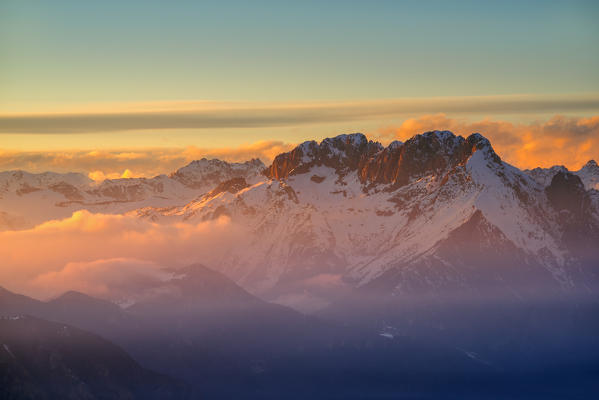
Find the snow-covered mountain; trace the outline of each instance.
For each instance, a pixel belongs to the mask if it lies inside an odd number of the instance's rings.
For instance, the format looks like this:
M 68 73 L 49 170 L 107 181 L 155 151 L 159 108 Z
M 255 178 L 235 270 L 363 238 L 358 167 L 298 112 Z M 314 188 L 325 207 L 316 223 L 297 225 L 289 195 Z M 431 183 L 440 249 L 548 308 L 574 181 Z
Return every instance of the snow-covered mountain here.
M 204 158 L 190 163 L 169 175 L 161 175 L 151 178 L 136 178 L 108 179 L 98 183 L 79 173 L 70 173 L 62 174 L 50 172 L 35 174 L 22 171 L 10 171 L 0 172 L 0 229 L 18 229 L 27 228 L 48 220 L 67 217 L 77 210 L 86 209 L 94 212 L 113 213 L 122 213 L 146 206 L 162 207 L 167 206 L 182 205 L 207 192 L 223 181 L 235 178 L 242 178 L 253 183 L 258 180 L 265 165 L 257 159 L 241 163 L 229 163 L 215 159 L 209 160 Z
M 238 179 L 221 183 L 218 188 L 184 206 L 166 209 L 148 207 L 138 210 L 137 214 L 158 221 L 200 221 L 226 215 L 247 233 L 243 242 L 237 242 L 223 257 L 218 268 L 243 286 L 272 300 L 313 310 L 350 290 L 383 287 L 385 292 L 399 295 L 422 291 L 462 291 L 509 290 L 521 297 L 549 287 L 556 290 L 591 289 L 596 285 L 596 269 L 590 268 L 598 256 L 593 247 L 599 239 L 599 221 L 595 190 L 587 191 L 577 176 L 562 170 L 561 179 L 541 179 L 530 171 L 522 171 L 502 161 L 486 138 L 477 133 L 464 138 L 447 131 L 434 131 L 415 136 L 404 143 L 396 142 L 384 147 L 361 134 L 343 135 L 317 142 L 310 141 L 276 157 L 260 182 L 250 182 Z M 557 200 L 549 193 L 564 193 L 580 204 L 577 210 L 568 210 L 568 201 Z M 586 182 L 591 182 L 593 162 L 582 170 Z M 571 232 L 585 232 L 573 241 Z
M 573 173 L 562 167 L 523 171 L 502 161 L 486 138 L 476 133 L 465 138 L 446 131 L 433 131 L 417 135 L 403 143 L 396 141 L 385 147 L 358 133 L 302 143 L 290 152 L 278 155 L 267 169 L 258 159 L 239 164 L 204 159 L 195 161 L 168 176 L 94 182 L 79 174 L 29 174 L 21 171 L 0 173 L 0 222 L 7 229 L 29 226 L 53 218 L 69 216 L 73 211 L 84 208 L 93 212 L 128 213 L 160 223 L 180 222 L 197 223 L 227 215 L 240 232 L 224 253 L 210 256 L 219 261 L 210 265 L 253 293 L 275 302 L 308 310 L 316 310 L 350 293 L 372 291 L 399 296 L 415 293 L 462 293 L 506 291 L 520 297 L 538 295 L 544 291 L 597 290 L 599 255 L 599 191 L 595 190 L 599 180 L 599 168 L 593 160 Z M 202 262 L 202 253 L 188 256 Z
M 528 174 L 542 185 L 547 187 L 551 182 L 551 180 L 556 173 L 561 172 L 571 172 L 580 177 L 586 188 L 587 189 L 592 189 L 599 190 L 599 167 L 595 160 L 589 160 L 582 168 L 577 171 L 569 171 L 566 167 L 557 165 L 549 168 L 535 168 L 531 170 L 525 170 L 524 172 Z

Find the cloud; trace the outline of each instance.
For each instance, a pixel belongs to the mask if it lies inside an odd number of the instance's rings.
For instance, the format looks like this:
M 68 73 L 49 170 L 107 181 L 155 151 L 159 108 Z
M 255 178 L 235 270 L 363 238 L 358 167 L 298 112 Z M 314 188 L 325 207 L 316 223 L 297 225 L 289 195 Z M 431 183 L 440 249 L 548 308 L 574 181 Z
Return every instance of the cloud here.
M 62 293 L 70 290 L 74 290 L 101 298 L 124 301 L 149 295 L 161 285 L 171 274 L 166 271 L 164 267 L 153 262 L 141 260 L 134 258 L 113 258 L 79 262 L 68 262 L 60 271 L 51 271 L 40 275 L 32 281 L 31 286 L 40 291 L 51 289 L 55 293 Z
M 38 152 L 4 151 L 0 150 L 0 170 L 19 169 L 35 172 L 53 171 L 58 172 L 81 172 L 85 173 L 94 180 L 101 180 L 106 178 L 135 177 L 141 176 L 150 177 L 164 173 L 170 173 L 194 160 L 205 157 L 210 158 L 217 158 L 228 161 L 237 162 L 245 161 L 253 158 L 259 158 L 268 164 L 277 154 L 290 150 L 294 145 L 280 141 L 261 141 L 230 148 L 201 148 L 193 146 L 182 148 L 161 148 L 91 151 L 82 150 Z
M 447 129 L 464 136 L 476 131 L 489 138 L 498 154 L 507 161 L 521 168 L 562 164 L 575 170 L 592 158 L 599 158 L 598 144 L 599 116 L 592 116 L 587 118 L 555 116 L 547 120 L 523 124 L 487 118 L 476 121 L 464 118 L 449 117 L 445 114 L 430 114 L 414 118 L 410 118 L 398 125 L 384 127 L 369 133 L 372 138 L 387 141 L 393 138 L 405 140 L 414 135 L 428 130 Z M 225 148 L 204 148 L 193 146 L 178 148 L 146 148 L 106 150 L 30 151 L 0 151 L 0 170 L 21 169 L 33 172 L 55 171 L 60 172 L 81 172 L 98 181 L 108 178 L 133 177 L 150 177 L 160 174 L 172 172 L 194 160 L 202 158 L 217 158 L 233 162 L 241 162 L 257 157 L 267 164 L 278 154 L 291 150 L 296 144 L 281 141 L 269 140 Z
M 364 120 L 391 116 L 395 117 L 426 113 L 508 114 L 595 111 L 599 110 L 599 94 L 582 95 L 537 96 L 527 95 L 415 98 L 352 102 L 290 103 L 249 103 L 163 102 L 155 105 L 147 104 L 102 110 L 54 113 L 40 113 L 0 114 L 0 133 L 23 133 L 54 134 L 102 132 L 136 130 L 230 128 L 268 127 Z
M 496 152 L 506 161 L 520 168 L 549 167 L 555 165 L 564 165 L 571 169 L 577 169 L 591 159 L 599 159 L 599 115 L 586 118 L 555 116 L 546 121 L 539 121 L 526 124 L 487 119 L 474 122 L 458 118 L 451 118 L 444 114 L 433 114 L 405 120 L 401 125 L 382 128 L 373 135 L 389 140 L 395 138 L 405 141 L 415 134 L 421 133 L 429 130 L 450 130 L 455 133 L 465 136 L 478 131 L 490 140 Z
M 0 252 L 2 259 L 0 266 L 0 284 L 12 290 L 41 298 L 54 296 L 68 289 L 76 289 L 104 297 L 117 298 L 128 290 L 134 290 L 144 285 L 151 287 L 161 276 L 160 268 L 184 266 L 197 262 L 217 266 L 219 259 L 233 243 L 240 243 L 244 237 L 242 228 L 235 225 L 226 217 L 196 224 L 188 223 L 158 224 L 132 216 L 95 214 L 84 210 L 75 212 L 69 218 L 47 222 L 28 230 L 0 232 Z

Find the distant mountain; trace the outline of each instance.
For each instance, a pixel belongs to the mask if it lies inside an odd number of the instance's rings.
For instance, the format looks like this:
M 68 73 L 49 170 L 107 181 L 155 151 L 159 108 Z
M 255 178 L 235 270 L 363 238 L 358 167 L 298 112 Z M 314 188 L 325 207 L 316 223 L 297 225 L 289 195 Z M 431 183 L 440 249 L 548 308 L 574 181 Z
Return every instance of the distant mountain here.
M 498 291 L 516 296 L 539 296 L 547 293 L 577 290 L 596 292 L 599 283 L 597 265 L 599 252 L 581 255 L 567 238 L 574 224 L 548 196 L 545 172 L 522 171 L 502 161 L 486 138 L 479 134 L 462 137 L 447 131 L 433 131 L 384 147 L 360 134 L 342 135 L 317 142 L 305 142 L 289 152 L 278 155 L 266 170 L 264 180 L 251 186 L 238 182 L 221 183 L 222 188 L 200 197 L 184 206 L 166 210 L 149 207 L 138 211 L 138 215 L 158 221 L 200 221 L 228 214 L 236 225 L 247 230 L 246 240 L 236 243 L 220 262 L 219 268 L 251 291 L 274 301 L 307 310 L 313 310 L 335 301 L 356 288 L 379 287 L 382 294 L 400 296 L 413 293 L 478 292 L 483 294 Z M 582 187 L 588 201 L 583 210 L 587 242 L 598 242 L 599 212 L 598 191 Z M 580 172 L 591 186 L 596 165 L 590 161 Z
M 265 167 L 261 161 L 256 159 L 242 163 L 229 163 L 215 159 L 209 160 L 204 158 L 190 163 L 169 175 L 160 175 L 153 178 L 134 178 L 108 179 L 101 182 L 95 182 L 80 173 L 70 173 L 62 174 L 49 172 L 37 174 L 20 171 L 10 171 L 0 172 L 0 220 L 0 229 L 23 229 L 48 220 L 70 216 L 72 212 L 81 209 L 87 209 L 94 212 L 121 213 L 145 206 L 155 206 L 164 207 L 184 204 L 205 193 L 224 181 L 236 178 L 242 178 L 254 183 L 261 175 Z
M 183 399 L 188 397 L 189 389 L 182 383 L 175 380 L 144 369 L 118 347 L 97 336 L 67 325 L 47 321 L 27 316 L 0 317 L 0 397 L 8 399 L 143 399 Z
M 589 160 L 582 168 L 577 171 L 569 171 L 565 166 L 555 166 L 548 168 L 540 168 L 540 167 L 529 170 L 524 170 L 524 172 L 528 174 L 543 186 L 546 187 L 551 183 L 551 179 L 559 172 L 570 172 L 573 174 L 578 176 L 582 181 L 586 189 L 588 190 L 592 189 L 599 190 L 599 167 L 595 160 Z
M 94 298 L 79 292 L 70 291 L 52 300 L 46 302 L 37 300 L 29 297 L 14 293 L 0 287 L 0 316 L 21 315 L 29 315 L 50 320 L 57 321 L 73 325 L 79 328 L 103 334 L 111 331 L 118 330 L 120 335 L 125 335 L 124 329 L 138 325 L 138 321 L 128 315 L 117 305 L 107 301 Z M 134 332 L 130 335 L 134 336 Z

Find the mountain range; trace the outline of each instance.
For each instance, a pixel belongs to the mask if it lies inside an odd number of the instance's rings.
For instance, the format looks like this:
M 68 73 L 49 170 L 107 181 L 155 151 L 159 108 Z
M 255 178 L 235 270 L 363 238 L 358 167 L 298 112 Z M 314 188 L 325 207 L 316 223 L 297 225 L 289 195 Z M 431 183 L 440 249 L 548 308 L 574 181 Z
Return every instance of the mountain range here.
M 404 296 L 446 293 L 472 294 L 511 293 L 516 297 L 541 296 L 545 293 L 597 293 L 599 256 L 595 246 L 599 241 L 599 166 L 592 160 L 579 170 L 571 172 L 562 166 L 545 169 L 521 170 L 503 161 L 486 138 L 476 133 L 465 138 L 446 131 L 430 131 L 403 142 L 395 141 L 385 147 L 361 134 L 340 135 L 320 142 L 307 141 L 289 152 L 278 155 L 268 167 L 258 160 L 234 164 L 218 160 L 197 160 L 167 176 L 111 180 L 95 183 L 80 174 L 31 174 L 20 171 L 0 172 L 0 207 L 5 228 L 24 228 L 48 219 L 66 216 L 82 207 L 93 212 L 126 213 L 161 224 L 196 223 L 225 216 L 243 233 L 212 266 L 259 297 L 308 312 L 321 310 L 352 293 L 375 293 L 386 296 Z
M 540 295 L 544 290 L 557 291 L 581 290 L 594 292 L 597 288 L 597 252 L 595 247 L 599 240 L 599 199 L 595 184 L 599 172 L 592 161 L 575 174 L 561 168 L 549 180 L 544 177 L 556 169 L 523 171 L 502 161 L 486 138 L 476 133 L 465 138 L 446 131 L 434 131 L 415 136 L 404 143 L 394 142 L 384 147 L 360 134 L 342 135 L 319 142 L 305 142 L 290 152 L 278 155 L 264 173 L 264 179 L 256 183 L 244 182 L 240 179 L 222 183 L 218 188 L 182 206 L 165 208 L 147 207 L 137 210 L 136 215 L 164 223 L 175 221 L 197 222 L 226 216 L 247 232 L 220 261 L 218 268 L 244 287 L 268 299 L 309 311 L 325 306 L 337 297 L 358 289 L 377 288 L 378 293 L 401 296 L 425 292 L 510 291 L 518 296 Z
M 36 174 L 18 170 L 0 172 L 0 229 L 26 229 L 48 220 L 69 217 L 75 210 L 86 209 L 94 212 L 111 213 L 122 213 L 144 206 L 163 206 L 187 203 L 199 195 L 211 190 L 221 182 L 240 177 L 250 182 L 256 182 L 265 166 L 260 160 L 255 159 L 242 163 L 229 163 L 215 159 L 209 160 L 204 158 L 193 162 L 168 175 L 159 175 L 152 178 L 134 178 L 108 179 L 97 182 L 80 173 L 60 173 L 48 172 Z

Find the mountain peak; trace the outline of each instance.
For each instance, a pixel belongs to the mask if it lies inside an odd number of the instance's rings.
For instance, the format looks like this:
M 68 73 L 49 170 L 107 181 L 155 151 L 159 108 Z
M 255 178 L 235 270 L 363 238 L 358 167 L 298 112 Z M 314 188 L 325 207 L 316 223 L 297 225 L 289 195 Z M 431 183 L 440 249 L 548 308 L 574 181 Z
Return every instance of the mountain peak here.
M 495 152 L 489 140 L 485 137 L 479 133 L 473 133 L 465 140 L 474 147 L 472 152 L 474 152 L 474 149 L 482 151 L 485 155 L 485 157 L 497 163 L 501 162 L 500 158 Z
M 270 179 L 284 179 L 291 175 L 306 173 L 314 166 L 325 166 L 334 168 L 340 177 L 351 171 L 357 171 L 361 181 L 365 183 L 405 184 L 412 177 L 441 171 L 447 168 L 464 163 L 475 151 L 482 151 L 485 159 L 498 163 L 502 161 L 495 153 L 488 139 L 478 133 L 471 134 L 467 139 L 445 130 L 434 130 L 413 136 L 404 143 L 395 140 L 385 148 L 380 143 L 369 141 L 362 133 L 345 134 L 325 139 L 319 143 L 315 141 L 307 141 L 298 146 L 292 151 L 278 155 L 265 173 Z
M 583 169 L 599 169 L 599 167 L 597 163 L 594 159 L 590 159 L 582 168 Z
M 79 292 L 74 290 L 70 290 L 52 300 L 53 301 L 68 301 L 66 302 L 75 301 L 86 301 L 94 298 L 81 292 Z
M 364 134 L 360 133 L 354 133 L 350 134 L 341 134 L 336 136 L 332 138 L 327 138 L 322 141 L 322 143 L 332 143 L 330 144 L 342 143 L 350 145 L 357 146 L 368 143 L 368 140 Z
M 186 186 L 195 189 L 206 189 L 213 187 L 219 183 L 236 178 L 243 178 L 253 182 L 255 177 L 260 176 L 265 167 L 261 160 L 257 158 L 241 163 L 231 163 L 218 159 L 213 159 L 201 158 L 203 159 L 193 161 L 171 174 L 171 177 Z
M 483 152 L 484 158 L 499 163 L 500 159 L 495 153 L 488 139 L 477 133 L 472 134 L 466 139 L 449 131 L 435 130 L 416 135 L 409 139 L 405 143 L 395 142 L 371 158 L 360 170 L 360 177 L 363 182 L 390 184 L 401 186 L 407 184 L 411 178 L 432 174 L 439 173 L 453 167 L 464 163 L 477 151 Z
M 393 140 L 387 147 L 387 149 L 394 150 L 402 146 L 404 143 L 398 140 Z
M 383 149 L 382 145 L 377 142 L 369 141 L 364 134 L 360 133 L 338 135 L 332 138 L 327 138 L 318 143 L 314 141 L 308 141 L 301 144 L 291 151 L 277 155 L 272 164 L 264 173 L 271 179 L 283 179 L 289 176 L 307 172 L 314 166 L 327 166 L 335 169 L 339 175 L 344 175 L 352 170 L 356 170 L 363 161 Z
M 116 309 L 119 307 L 117 305 L 109 301 L 97 298 L 78 291 L 71 290 L 66 292 L 52 300 L 48 302 L 49 304 L 60 305 L 70 307 L 75 307 L 92 306 L 100 308 L 109 309 Z

